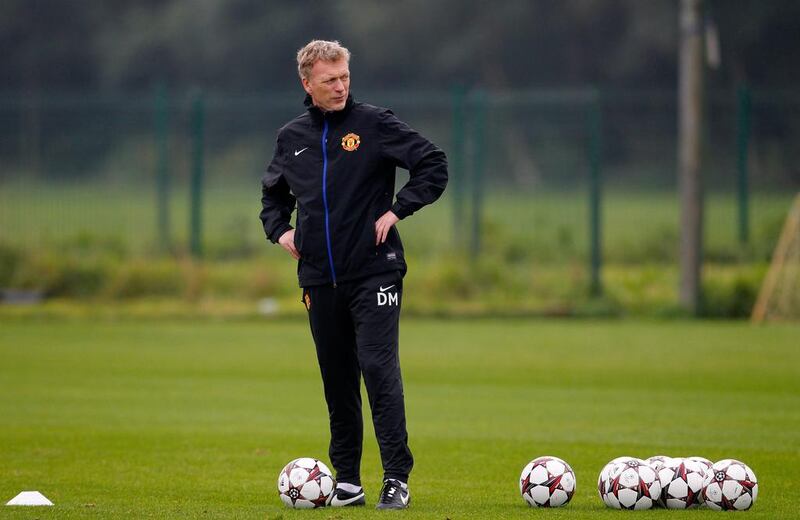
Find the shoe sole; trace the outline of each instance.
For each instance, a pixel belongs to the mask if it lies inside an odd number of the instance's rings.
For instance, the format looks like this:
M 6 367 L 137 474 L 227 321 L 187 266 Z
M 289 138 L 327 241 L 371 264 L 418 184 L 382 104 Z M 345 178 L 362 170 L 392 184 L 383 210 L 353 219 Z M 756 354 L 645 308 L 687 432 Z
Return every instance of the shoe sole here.
M 405 505 L 395 504 L 380 504 L 380 503 L 376 505 L 376 509 L 381 510 L 398 510 L 407 509 L 410 504 L 410 499 Z
M 378 505 L 375 509 L 382 510 L 398 510 L 407 509 L 408 505 L 403 506 L 397 505 Z

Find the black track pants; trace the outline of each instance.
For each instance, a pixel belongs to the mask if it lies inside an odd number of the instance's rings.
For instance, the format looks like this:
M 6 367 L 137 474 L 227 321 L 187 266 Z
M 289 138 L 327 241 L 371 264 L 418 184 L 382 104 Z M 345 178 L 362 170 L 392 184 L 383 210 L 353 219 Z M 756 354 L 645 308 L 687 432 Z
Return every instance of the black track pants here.
M 408 446 L 404 405 L 404 398 L 398 351 L 398 325 L 402 295 L 402 275 L 398 272 L 387 272 L 350 282 L 339 283 L 337 287 L 327 286 L 315 286 L 304 288 L 303 298 L 308 309 L 311 331 L 315 342 L 329 414 L 331 435 L 329 454 L 338 481 L 360 485 L 360 464 L 362 451 L 363 427 L 360 379 L 363 374 L 381 456 L 385 478 L 394 478 L 406 482 L 413 465 L 413 458 Z

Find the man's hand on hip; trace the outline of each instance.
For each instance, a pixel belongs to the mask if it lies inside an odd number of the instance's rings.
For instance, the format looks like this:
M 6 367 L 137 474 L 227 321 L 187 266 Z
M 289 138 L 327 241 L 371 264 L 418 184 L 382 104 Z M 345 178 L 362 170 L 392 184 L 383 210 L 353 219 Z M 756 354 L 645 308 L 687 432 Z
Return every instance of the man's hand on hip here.
M 296 230 L 292 229 L 282 234 L 278 242 L 294 259 L 299 260 L 300 256 L 296 248 L 295 249 L 294 238 L 295 231 Z
M 385 242 L 389 231 L 400 219 L 391 211 L 387 211 L 375 222 L 376 242 L 376 246 Z

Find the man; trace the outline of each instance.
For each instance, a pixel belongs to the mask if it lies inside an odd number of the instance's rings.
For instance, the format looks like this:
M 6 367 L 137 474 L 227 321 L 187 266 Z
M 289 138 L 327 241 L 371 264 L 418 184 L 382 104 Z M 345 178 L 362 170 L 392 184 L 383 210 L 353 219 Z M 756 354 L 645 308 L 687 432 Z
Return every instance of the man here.
M 349 51 L 335 41 L 313 40 L 297 52 L 298 74 L 305 92 L 307 111 L 279 129 L 274 155 L 262 180 L 262 210 L 260 216 L 268 239 L 281 245 L 298 263 L 298 275 L 318 357 L 329 414 L 331 435 L 329 453 L 338 483 L 329 505 L 342 506 L 366 504 L 360 478 L 363 433 L 360 380 L 363 374 L 384 470 L 384 481 L 377 509 L 405 509 L 409 502 L 408 477 L 413 465 L 406 428 L 403 391 L 398 352 L 398 325 L 406 264 L 396 223 L 439 198 L 447 183 L 447 161 L 444 153 L 386 109 L 354 101 L 350 94 Z M 396 166 L 409 170 L 410 178 L 393 200 Z M 296 203 L 297 209 L 296 229 L 289 224 Z

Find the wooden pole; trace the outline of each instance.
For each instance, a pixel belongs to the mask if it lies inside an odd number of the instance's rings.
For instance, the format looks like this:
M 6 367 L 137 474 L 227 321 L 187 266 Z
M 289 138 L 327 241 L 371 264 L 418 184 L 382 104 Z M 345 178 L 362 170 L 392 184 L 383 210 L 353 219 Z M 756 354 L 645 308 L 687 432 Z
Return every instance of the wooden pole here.
M 679 300 L 681 305 L 694 316 L 700 309 L 703 218 L 703 199 L 701 179 L 701 162 L 703 119 L 703 43 L 702 0 L 681 0 L 679 17 L 680 41 L 678 87 L 679 96 L 678 133 L 678 178 L 681 211 L 680 222 L 680 277 Z
M 800 193 L 796 195 L 772 258 L 771 264 L 758 296 L 751 318 L 751 322 L 758 323 L 765 321 L 769 316 L 768 304 L 776 292 L 779 278 L 781 273 L 785 269 L 786 260 L 792 244 L 800 238 Z

